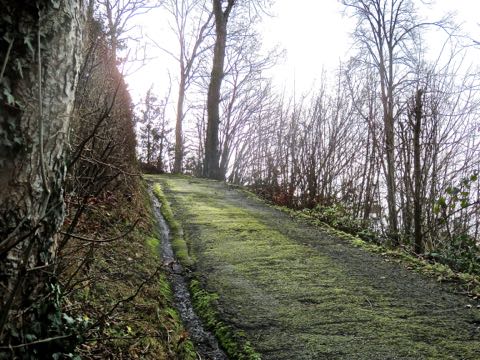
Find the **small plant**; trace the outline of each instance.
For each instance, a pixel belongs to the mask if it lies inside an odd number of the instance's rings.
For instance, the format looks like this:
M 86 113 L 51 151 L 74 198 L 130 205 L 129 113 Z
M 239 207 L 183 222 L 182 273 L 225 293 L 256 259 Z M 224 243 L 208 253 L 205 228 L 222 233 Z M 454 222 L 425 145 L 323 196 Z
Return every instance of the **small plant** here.
M 29 311 L 35 321 L 24 327 L 20 330 L 12 327 L 10 323 L 5 329 L 10 332 L 10 339 L 17 344 L 14 345 L 22 359 L 36 359 L 43 358 L 48 355 L 55 359 L 69 358 L 76 359 L 80 359 L 75 353 L 76 346 L 84 341 L 86 331 L 91 324 L 88 317 L 73 317 L 63 311 L 64 307 L 64 298 L 59 284 L 52 282 L 49 286 L 50 291 L 47 297 L 41 302 L 36 303 Z M 13 354 L 9 351 L 4 351 L 3 348 L 0 352 L 0 359 L 10 359 Z
M 439 224 L 445 226 L 445 233 L 446 237 L 445 244 L 437 253 L 432 253 L 429 255 L 437 261 L 448 265 L 453 269 L 474 274 L 480 274 L 480 249 L 475 238 L 468 233 L 468 229 L 458 226 L 451 229 L 451 224 L 455 225 L 456 221 L 455 217 L 463 210 L 473 206 L 478 206 L 479 201 L 470 201 L 472 184 L 478 180 L 478 174 L 475 173 L 470 176 L 463 179 L 457 184 L 448 186 L 445 190 L 445 194 L 439 197 L 434 206 L 433 211 L 439 218 Z
M 341 204 L 335 204 L 330 206 L 322 206 L 318 205 L 312 209 L 304 209 L 303 212 L 305 214 L 310 218 L 327 224 L 337 229 L 345 232 L 349 234 L 357 236 L 366 241 L 378 243 L 380 242 L 379 236 L 364 222 L 358 219 L 354 219 Z
M 454 236 L 444 249 L 442 249 L 437 253 L 430 254 L 430 256 L 439 262 L 446 264 L 455 270 L 475 274 L 480 274 L 480 249 L 474 238 L 466 234 L 462 234 L 460 235 Z

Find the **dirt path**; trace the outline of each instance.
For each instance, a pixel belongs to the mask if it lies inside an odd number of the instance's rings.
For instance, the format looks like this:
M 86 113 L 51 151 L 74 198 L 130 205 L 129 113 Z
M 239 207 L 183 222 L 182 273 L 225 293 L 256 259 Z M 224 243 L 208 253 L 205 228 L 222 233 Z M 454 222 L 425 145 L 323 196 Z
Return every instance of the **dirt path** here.
M 226 322 L 244 331 L 263 359 L 281 360 L 320 359 L 480 359 L 480 311 L 475 303 L 433 280 L 407 270 L 400 265 L 385 261 L 382 257 L 356 248 L 317 229 L 291 219 L 287 215 L 218 182 L 183 178 L 161 177 L 159 180 L 178 220 L 182 225 L 191 256 L 196 259 L 196 270 L 206 289 L 219 294 L 219 309 Z

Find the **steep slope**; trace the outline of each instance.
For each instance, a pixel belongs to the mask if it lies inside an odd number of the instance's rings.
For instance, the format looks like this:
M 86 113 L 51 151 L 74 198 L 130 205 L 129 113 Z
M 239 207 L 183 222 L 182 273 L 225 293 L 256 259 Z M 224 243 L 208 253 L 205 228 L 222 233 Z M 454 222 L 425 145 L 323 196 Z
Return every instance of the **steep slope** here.
M 304 223 L 295 220 L 255 199 L 220 182 L 181 177 L 157 177 L 187 243 L 190 260 L 194 259 L 195 274 L 205 289 L 218 295 L 217 307 L 223 321 L 245 332 L 247 337 L 264 359 L 477 359 L 480 353 L 480 311 L 475 303 L 465 297 L 455 294 L 452 289 L 433 280 L 407 270 L 402 266 L 360 249 Z

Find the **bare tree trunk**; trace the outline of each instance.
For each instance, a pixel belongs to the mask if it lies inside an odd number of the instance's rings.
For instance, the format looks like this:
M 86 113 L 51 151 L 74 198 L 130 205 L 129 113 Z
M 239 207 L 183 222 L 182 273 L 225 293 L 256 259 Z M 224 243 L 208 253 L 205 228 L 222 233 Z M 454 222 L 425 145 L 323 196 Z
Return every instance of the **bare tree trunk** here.
M 36 337 L 44 335 L 48 324 L 38 320 L 43 315 L 33 306 L 49 289 L 49 278 L 53 273 L 57 240 L 56 233 L 64 218 L 63 188 L 66 166 L 65 159 L 69 122 L 73 106 L 79 68 L 82 62 L 82 38 L 87 6 L 84 1 L 68 0 L 58 2 L 38 1 L 38 9 L 35 3 L 0 0 L 0 7 L 3 13 L 11 17 L 12 23 L 1 24 L 10 38 L 10 45 L 7 52 L 4 39 L 0 45 L 0 58 L 6 65 L 0 85 L 2 94 L 9 92 L 9 97 L 1 97 L 0 126 L 2 133 L 0 140 L 0 338 L 0 343 L 21 341 L 23 328 L 40 324 Z M 15 59 L 24 65 L 20 74 Z M 24 39 L 32 39 L 31 43 L 25 43 Z
M 402 215 L 402 220 L 403 238 L 409 243 L 413 243 L 413 207 L 412 203 L 414 198 L 414 186 L 412 183 L 413 175 L 412 146 L 410 114 L 408 114 L 408 123 L 403 121 L 398 121 L 399 129 L 398 134 L 400 135 L 398 140 L 401 145 L 398 150 L 399 158 L 398 166 L 401 167 L 402 174 L 401 178 L 402 180 L 399 184 L 399 196 L 400 208 Z
M 175 25 L 171 28 L 176 32 L 180 53 L 176 55 L 159 44 L 155 43 L 157 47 L 171 56 L 179 65 L 179 84 L 176 114 L 175 138 L 174 161 L 173 172 L 178 174 L 183 172 L 184 148 L 183 123 L 185 115 L 184 110 L 187 92 L 197 68 L 198 59 L 203 50 L 202 44 L 210 32 L 212 13 L 206 11 L 205 4 L 206 0 L 168 0 L 163 2 L 163 6 L 172 17 L 172 21 Z
M 183 128 L 182 128 L 184 113 L 184 105 L 186 85 L 186 80 L 184 75 L 185 71 L 183 63 L 183 60 L 181 62 L 181 70 L 178 99 L 177 104 L 176 124 L 175 131 L 175 155 L 173 172 L 177 174 L 182 173 L 183 157 Z M 183 59 L 183 53 L 181 58 Z
M 394 245 L 399 245 L 399 231 L 396 201 L 397 192 L 395 174 L 395 130 L 394 126 L 395 116 L 395 100 L 399 95 L 399 85 L 405 81 L 405 74 L 411 66 L 405 59 L 409 56 L 404 54 L 405 50 L 410 48 L 411 44 L 417 41 L 423 28 L 431 25 L 442 26 L 443 20 L 432 23 L 428 22 L 422 23 L 417 21 L 417 11 L 412 0 L 342 0 L 343 4 L 351 9 L 357 18 L 357 24 L 353 35 L 362 48 L 363 52 L 361 56 L 365 58 L 370 57 L 369 61 L 378 72 L 380 80 L 380 94 L 383 111 L 386 164 L 385 170 L 387 192 L 388 214 L 388 231 Z
M 379 42 L 379 69 L 381 93 L 381 97 L 383 112 L 385 148 L 386 160 L 386 175 L 387 195 L 389 235 L 392 240 L 394 246 L 399 246 L 398 225 L 396 201 L 395 163 L 395 139 L 394 126 L 393 103 L 393 48 L 388 47 L 388 61 L 384 56 L 384 41 Z M 381 24 L 379 20 L 378 25 L 378 33 L 382 35 Z M 387 70 L 387 62 L 388 64 L 388 73 Z
M 215 19 L 215 24 L 216 38 L 215 43 L 212 69 L 207 100 L 207 109 L 208 117 L 206 139 L 205 146 L 204 171 L 203 175 L 208 178 L 221 179 L 222 175 L 220 171 L 219 162 L 220 157 L 219 150 L 219 142 L 218 137 L 220 120 L 219 115 L 220 94 L 221 86 L 224 74 L 224 67 L 227 33 L 227 25 L 229 16 L 237 0 L 229 0 L 224 11 L 222 6 L 223 0 L 213 0 L 213 11 Z
M 424 252 L 424 247 L 422 235 L 422 201 L 421 197 L 422 189 L 422 178 L 421 155 L 421 146 L 420 141 L 423 112 L 423 105 L 422 96 L 423 92 L 420 88 L 416 93 L 414 107 L 413 141 L 414 151 L 414 226 L 414 249 L 417 254 Z

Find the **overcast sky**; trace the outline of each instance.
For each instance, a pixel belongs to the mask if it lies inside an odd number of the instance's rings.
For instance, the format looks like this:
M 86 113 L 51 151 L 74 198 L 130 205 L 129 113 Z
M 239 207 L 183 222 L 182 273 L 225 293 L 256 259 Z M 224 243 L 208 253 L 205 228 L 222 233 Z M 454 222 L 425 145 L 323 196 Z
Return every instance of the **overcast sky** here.
M 350 35 L 354 21 L 341 13 L 344 8 L 338 0 L 276 0 L 271 12 L 274 17 L 265 17 L 260 29 L 263 37 L 264 46 L 268 48 L 277 44 L 287 51 L 286 59 L 271 72 L 276 85 L 290 89 L 295 85 L 298 91 L 306 91 L 320 78 L 323 68 L 328 73 L 336 68 L 341 60 L 347 60 L 352 43 Z M 135 101 L 153 84 L 156 92 L 160 95 L 165 92 L 168 84 L 168 70 L 170 69 L 173 82 L 177 71 L 175 62 L 166 54 L 152 48 L 148 48 L 148 57 L 156 57 L 144 67 L 126 78 Z M 424 15 L 432 19 L 439 18 L 448 12 L 457 12 L 457 22 L 463 23 L 464 31 L 474 38 L 480 39 L 480 0 L 436 0 Z M 161 11 L 155 10 L 135 19 L 143 28 L 143 34 L 151 37 L 166 47 L 175 48 L 176 44 L 168 30 L 167 21 L 163 16 Z M 431 37 L 429 46 L 434 49 L 437 40 Z M 419 5 L 421 0 L 415 0 Z
M 328 72 L 338 67 L 339 62 L 348 59 L 352 43 L 350 35 L 355 21 L 342 13 L 344 6 L 337 0 L 304 0 L 300 1 L 284 0 L 277 0 L 273 10 L 279 16 L 265 19 L 265 30 L 263 34 L 266 43 L 278 42 L 287 50 L 288 54 L 286 61 L 280 68 L 276 75 L 280 81 L 286 81 L 291 87 L 294 73 L 296 86 L 300 89 L 308 88 L 321 74 L 322 66 Z M 420 14 L 421 17 L 426 16 L 433 20 L 440 18 L 449 12 L 456 12 L 458 21 L 465 23 L 464 27 L 473 37 L 476 33 L 480 38 L 480 18 L 480 0 L 436 0 L 434 5 L 428 9 L 428 14 Z M 427 44 L 431 49 L 435 44 Z

